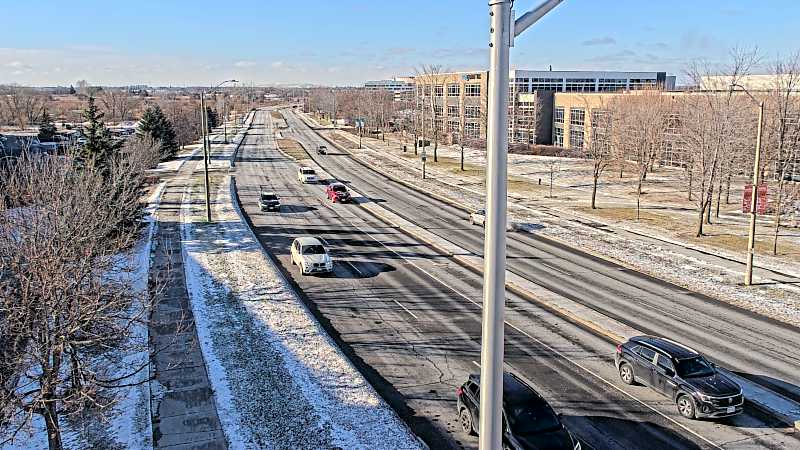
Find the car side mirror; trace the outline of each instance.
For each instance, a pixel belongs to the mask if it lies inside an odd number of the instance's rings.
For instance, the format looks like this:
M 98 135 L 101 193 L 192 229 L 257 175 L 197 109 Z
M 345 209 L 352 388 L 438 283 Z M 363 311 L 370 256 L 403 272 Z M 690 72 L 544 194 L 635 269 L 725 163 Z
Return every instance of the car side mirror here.
M 665 375 L 669 377 L 674 377 L 675 375 L 675 371 L 671 369 L 665 368 L 664 371 Z

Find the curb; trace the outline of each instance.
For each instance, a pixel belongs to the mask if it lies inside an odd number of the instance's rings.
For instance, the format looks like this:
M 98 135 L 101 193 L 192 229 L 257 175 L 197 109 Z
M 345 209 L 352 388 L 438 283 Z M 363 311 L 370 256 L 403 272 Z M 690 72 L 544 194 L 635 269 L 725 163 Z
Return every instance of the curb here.
M 506 273 L 506 289 L 515 294 L 535 303 L 549 311 L 616 344 L 624 342 L 626 337 L 608 329 L 591 320 L 586 319 L 564 308 L 545 300 L 528 290 L 507 279 L 513 277 L 514 273 Z M 753 397 L 746 397 L 747 403 L 768 416 L 773 417 L 791 426 L 796 430 L 800 432 L 800 406 L 794 402 L 781 395 L 723 369 L 723 371 L 734 379 L 745 389 L 773 397 L 775 401 L 795 405 L 796 409 L 794 414 L 776 410 L 764 401 Z M 381 211 L 376 211 L 374 206 L 364 208 L 369 212 L 380 219 L 410 236 L 427 244 L 441 253 L 452 258 L 461 266 L 478 274 L 483 274 L 483 268 L 468 259 L 463 255 L 471 253 L 463 249 L 459 252 L 448 249 L 426 236 L 407 227 L 400 225 Z M 322 138 L 349 155 L 362 166 L 373 170 L 390 179 L 416 191 L 434 198 L 462 210 L 469 212 L 472 210 L 462 204 L 437 194 L 427 192 L 417 185 L 395 178 L 373 165 L 369 165 L 339 144 L 314 130 Z M 376 204 L 376 208 L 395 214 L 383 206 Z M 586 253 L 609 261 L 616 262 L 607 258 L 598 256 L 592 252 Z M 552 239 L 553 241 L 568 245 L 560 239 Z M 645 334 L 640 331 L 633 334 Z

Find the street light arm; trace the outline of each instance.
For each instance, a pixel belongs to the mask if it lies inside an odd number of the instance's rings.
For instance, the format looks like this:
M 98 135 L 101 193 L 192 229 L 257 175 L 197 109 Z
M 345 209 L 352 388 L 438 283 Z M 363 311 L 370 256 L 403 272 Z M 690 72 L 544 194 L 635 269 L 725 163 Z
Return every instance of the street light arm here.
M 202 92 L 205 94 L 211 94 L 213 93 L 219 88 L 223 85 L 227 83 L 234 83 L 238 82 L 237 80 L 233 79 L 229 80 L 227 80 L 220 83 L 216 86 L 211 89 L 211 90 Z
M 734 87 L 738 87 L 752 100 L 757 104 L 760 105 L 762 104 L 762 101 L 757 100 L 745 87 L 737 83 L 732 83 L 730 87 L 731 87 L 731 91 L 734 91 Z
M 518 36 L 528 28 L 561 3 L 564 0 L 547 0 L 532 10 L 527 12 L 514 22 L 514 37 Z

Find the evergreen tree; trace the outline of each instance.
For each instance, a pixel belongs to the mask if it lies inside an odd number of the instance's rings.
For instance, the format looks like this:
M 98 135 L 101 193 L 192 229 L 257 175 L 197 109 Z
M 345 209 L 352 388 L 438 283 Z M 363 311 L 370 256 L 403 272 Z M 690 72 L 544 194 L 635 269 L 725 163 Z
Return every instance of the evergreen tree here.
M 100 112 L 95 102 L 94 97 L 89 96 L 87 108 L 84 112 L 84 119 L 88 122 L 88 126 L 84 128 L 84 132 L 86 143 L 78 152 L 77 157 L 87 166 L 97 168 L 103 170 L 114 153 L 120 149 L 122 143 L 114 139 L 111 133 L 102 121 L 104 114 Z
M 178 149 L 178 145 L 176 142 L 176 135 L 171 122 L 169 120 L 158 105 L 152 105 L 144 113 L 138 127 L 137 131 L 140 136 L 146 136 L 158 142 L 160 146 L 160 154 L 162 158 L 168 158 L 174 156 Z
M 53 142 L 57 131 L 57 129 L 49 113 L 45 110 L 42 115 L 41 122 L 39 129 L 38 137 L 41 142 Z
M 76 90 L 75 90 L 74 86 L 70 85 L 69 92 L 70 95 L 74 95 L 76 94 Z
M 207 121 L 209 132 L 213 128 L 219 126 L 218 115 L 216 110 L 211 108 L 212 107 L 206 106 L 207 117 Z

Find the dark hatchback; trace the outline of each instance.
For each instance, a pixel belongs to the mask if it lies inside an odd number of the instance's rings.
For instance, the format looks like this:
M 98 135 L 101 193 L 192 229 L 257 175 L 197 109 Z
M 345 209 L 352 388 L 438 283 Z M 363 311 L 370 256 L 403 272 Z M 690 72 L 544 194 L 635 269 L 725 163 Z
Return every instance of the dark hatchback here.
M 548 403 L 531 387 L 511 373 L 503 373 L 503 450 L 581 450 L 581 445 L 564 426 L 559 417 Z M 457 389 L 457 408 L 462 429 L 469 434 L 477 434 L 479 425 L 480 375 L 472 374 L 464 384 Z
M 744 399 L 741 387 L 734 381 L 719 371 L 714 364 L 708 361 L 696 351 L 679 343 L 664 338 L 649 336 L 632 337 L 626 342 L 617 346 L 615 361 L 622 381 L 627 384 L 642 383 L 672 399 L 676 404 L 681 415 L 688 418 L 719 418 L 740 414 L 743 410 Z

